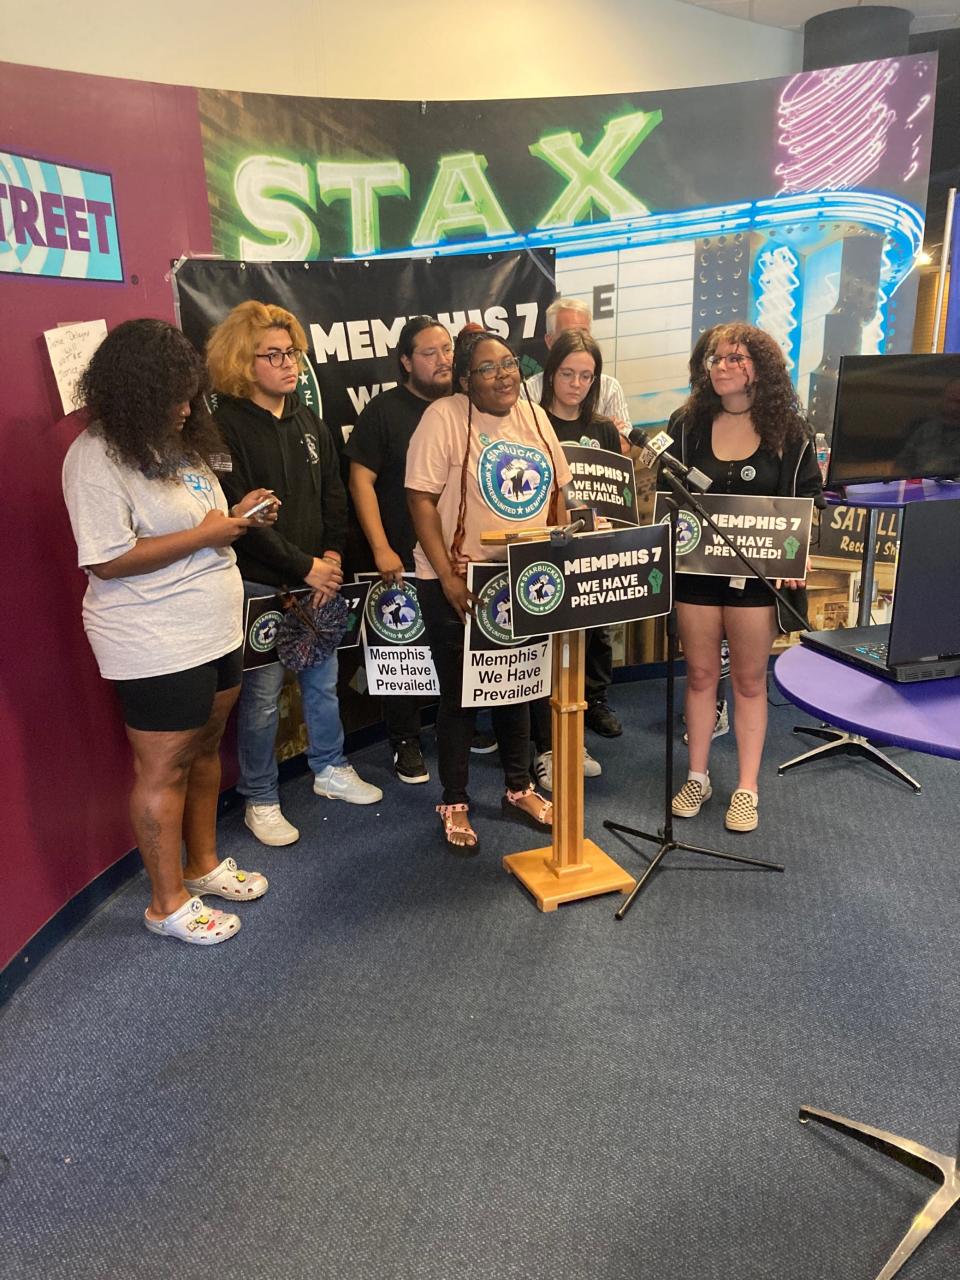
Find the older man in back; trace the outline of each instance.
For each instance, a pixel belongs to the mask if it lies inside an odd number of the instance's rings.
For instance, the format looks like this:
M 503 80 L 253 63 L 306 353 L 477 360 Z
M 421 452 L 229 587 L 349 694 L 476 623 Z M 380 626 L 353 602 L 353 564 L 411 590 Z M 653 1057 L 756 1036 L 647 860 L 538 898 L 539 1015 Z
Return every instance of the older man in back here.
M 572 328 L 590 334 L 592 317 L 588 304 L 580 299 L 559 297 L 547 308 L 545 342 L 547 349 L 551 348 L 558 334 Z M 625 453 L 630 449 L 625 437 L 631 429 L 630 415 L 625 395 L 617 379 L 605 373 L 601 373 L 599 395 L 596 408 L 597 414 L 612 419 L 622 437 L 622 448 Z M 526 380 L 529 394 L 536 404 L 540 402 L 542 387 L 542 374 L 536 374 Z

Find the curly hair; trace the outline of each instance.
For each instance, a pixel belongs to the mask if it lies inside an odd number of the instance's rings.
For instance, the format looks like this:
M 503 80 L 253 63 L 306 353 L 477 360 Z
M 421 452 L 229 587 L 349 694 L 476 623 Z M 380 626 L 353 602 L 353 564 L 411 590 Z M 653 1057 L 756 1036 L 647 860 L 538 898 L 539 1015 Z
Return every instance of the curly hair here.
M 205 405 L 206 371 L 200 355 L 182 332 L 163 320 L 146 318 L 126 321 L 114 328 L 102 342 L 78 381 L 78 394 L 90 417 L 89 430 L 105 440 L 110 458 L 152 479 L 174 480 L 185 462 L 205 462 L 223 444 Z M 181 431 L 173 424 L 176 407 L 189 401 L 191 411 Z
M 750 410 L 751 420 L 763 446 L 779 456 L 786 444 L 810 436 L 810 430 L 795 389 L 791 382 L 781 348 L 771 336 L 757 327 L 738 322 L 716 326 L 701 337 L 696 346 L 703 346 L 702 358 L 696 362 L 691 358 L 691 393 L 681 410 L 696 429 L 707 428 L 722 411 L 722 403 L 712 386 L 707 361 L 723 343 L 743 348 L 752 359 L 756 378 Z
M 465 520 L 468 464 L 469 460 L 474 402 L 469 390 L 469 380 L 474 351 L 481 342 L 494 341 L 501 345 L 510 356 L 515 354 L 505 340 L 498 334 L 481 328 L 474 321 L 461 329 L 455 341 L 453 360 L 453 376 L 455 389 L 464 380 L 468 381 L 467 400 L 467 416 L 465 446 L 461 466 L 459 504 L 457 522 L 450 550 L 451 560 L 455 565 L 459 559 L 465 534 Z M 521 372 L 522 394 L 530 408 L 536 430 L 548 457 L 552 455 L 531 401 Z M 555 523 L 558 513 L 559 487 L 555 468 L 547 517 L 548 523 Z
M 543 372 L 542 388 L 540 405 L 548 410 L 554 399 L 554 380 L 559 367 L 568 356 L 575 353 L 583 353 L 590 356 L 594 363 L 594 377 L 587 394 L 581 403 L 577 422 L 588 428 L 597 414 L 596 409 L 599 398 L 603 360 L 601 350 L 591 335 L 580 330 L 563 330 L 556 338 L 548 353 Z
M 283 329 L 288 333 L 292 346 L 302 352 L 307 349 L 307 339 L 303 327 L 292 313 L 278 306 L 251 300 L 234 307 L 221 323 L 212 330 L 206 343 L 206 361 L 214 390 L 242 399 L 250 399 L 256 384 L 254 359 L 256 346 L 263 334 L 274 328 Z

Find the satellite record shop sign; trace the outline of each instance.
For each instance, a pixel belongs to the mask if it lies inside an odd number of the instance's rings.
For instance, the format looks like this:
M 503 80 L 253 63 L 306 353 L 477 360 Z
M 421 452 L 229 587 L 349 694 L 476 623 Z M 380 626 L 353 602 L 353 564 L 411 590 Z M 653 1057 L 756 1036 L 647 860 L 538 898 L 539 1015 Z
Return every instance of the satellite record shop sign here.
M 813 501 L 807 498 L 703 494 L 697 500 L 746 558 L 761 562 L 761 568 L 769 577 L 804 578 L 810 539 Z M 725 577 L 742 576 L 746 571 L 742 563 L 709 525 L 693 512 L 681 506 L 678 515 L 676 566 L 678 573 L 693 573 Z M 657 492 L 653 522 L 669 525 L 668 495 Z
M 672 596 L 668 529 L 657 524 L 642 527 L 579 535 L 564 543 L 541 542 L 517 543 L 507 547 L 511 597 L 511 629 L 515 636 L 568 631 L 659 616 L 670 612 Z
M 629 525 L 638 524 L 636 482 L 633 461 L 628 457 L 592 447 L 565 443 L 562 447 L 571 469 L 573 489 L 579 504 L 592 508 L 601 516 Z

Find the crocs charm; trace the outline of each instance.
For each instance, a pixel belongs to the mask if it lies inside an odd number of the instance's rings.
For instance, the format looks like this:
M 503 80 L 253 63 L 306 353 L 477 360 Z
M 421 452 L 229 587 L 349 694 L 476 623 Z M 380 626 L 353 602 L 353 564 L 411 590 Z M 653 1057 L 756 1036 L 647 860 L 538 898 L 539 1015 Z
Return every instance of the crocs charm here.
M 246 879 L 246 874 L 243 870 L 238 870 L 235 874 L 235 879 L 239 882 L 244 882 Z
M 188 930 L 192 932 L 203 926 L 208 926 L 211 917 L 207 913 L 202 900 L 198 898 L 191 901 L 190 908 L 193 913 L 193 917 L 186 926 Z

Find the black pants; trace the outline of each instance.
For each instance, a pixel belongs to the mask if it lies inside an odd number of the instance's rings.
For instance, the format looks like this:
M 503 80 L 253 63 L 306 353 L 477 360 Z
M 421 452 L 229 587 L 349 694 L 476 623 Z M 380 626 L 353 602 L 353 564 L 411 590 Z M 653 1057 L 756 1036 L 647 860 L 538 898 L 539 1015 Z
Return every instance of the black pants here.
M 438 581 L 422 579 L 418 581 L 418 595 L 440 687 L 440 695 L 436 725 L 439 775 L 443 790 L 443 804 L 469 803 L 467 788 L 471 746 L 477 709 L 462 707 L 462 674 L 465 629 L 445 597 Z M 507 788 L 516 792 L 529 787 L 530 727 L 528 703 L 491 707 L 491 716 Z
M 607 689 L 612 682 L 613 656 L 610 630 L 605 627 L 596 627 L 587 632 L 585 652 L 585 698 L 589 705 L 600 702 L 605 702 Z
M 587 630 L 585 652 L 585 699 L 589 705 L 605 702 L 607 689 L 612 681 L 612 645 L 609 631 L 605 626 Z M 537 754 L 552 750 L 552 722 L 549 696 L 530 703 L 532 738 Z
M 394 695 L 381 698 L 381 711 L 383 720 L 387 729 L 391 747 L 396 749 L 404 739 L 418 741 L 421 730 L 420 699 L 410 695 Z

